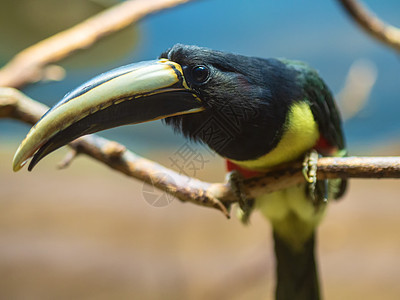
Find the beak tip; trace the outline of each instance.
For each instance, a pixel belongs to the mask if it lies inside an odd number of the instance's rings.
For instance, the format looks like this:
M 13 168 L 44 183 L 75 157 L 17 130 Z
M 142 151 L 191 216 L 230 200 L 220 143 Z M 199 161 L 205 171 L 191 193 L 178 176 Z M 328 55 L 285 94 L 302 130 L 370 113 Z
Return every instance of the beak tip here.
M 21 163 L 18 161 L 14 160 L 13 163 L 13 170 L 14 172 L 18 172 L 26 163 L 26 161 L 22 163 Z
M 21 145 L 17 150 L 14 156 L 13 161 L 13 171 L 16 172 L 17 172 L 23 168 L 23 167 L 27 162 L 29 158 L 30 157 L 26 157 L 26 155 L 23 155 L 21 149 Z

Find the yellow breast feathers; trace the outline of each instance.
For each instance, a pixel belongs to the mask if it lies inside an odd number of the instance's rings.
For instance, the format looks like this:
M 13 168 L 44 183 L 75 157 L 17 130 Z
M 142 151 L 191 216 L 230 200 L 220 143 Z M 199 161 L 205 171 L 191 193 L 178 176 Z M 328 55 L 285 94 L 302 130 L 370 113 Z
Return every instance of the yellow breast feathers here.
M 304 102 L 296 102 L 291 107 L 285 123 L 283 136 L 276 147 L 268 153 L 254 160 L 240 161 L 232 160 L 235 164 L 248 169 L 262 171 L 279 164 L 292 161 L 298 158 L 315 145 L 319 137 L 319 133 L 317 124 L 314 119 L 312 112 L 308 104 Z

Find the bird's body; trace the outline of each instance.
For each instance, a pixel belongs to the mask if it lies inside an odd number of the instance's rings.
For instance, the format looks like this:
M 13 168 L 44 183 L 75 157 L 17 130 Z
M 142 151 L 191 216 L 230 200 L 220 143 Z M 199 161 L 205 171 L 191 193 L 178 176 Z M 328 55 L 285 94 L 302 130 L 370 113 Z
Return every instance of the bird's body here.
M 22 162 L 37 151 L 31 163 L 31 167 L 50 152 L 81 135 L 116 126 L 160 118 L 190 139 L 204 143 L 228 161 L 229 170 L 236 170 L 245 177 L 268 170 L 279 165 L 300 159 L 309 151 L 313 149 L 323 156 L 345 156 L 345 147 L 339 114 L 329 90 L 317 73 L 304 63 L 280 59 L 268 59 L 254 58 L 197 47 L 178 44 L 162 54 L 159 61 L 125 67 L 99 77 L 83 86 L 63 100 L 44 117 L 31 132 L 17 151 L 14 162 L 14 169 L 18 171 Z M 273 228 L 277 261 L 277 299 L 320 299 L 314 255 L 315 230 L 323 216 L 325 207 L 324 197 L 337 198 L 343 194 L 346 182 L 339 180 L 316 184 L 315 190 L 311 190 L 304 184 L 256 198 L 255 205 L 271 223 Z M 114 88 L 105 99 L 101 99 L 100 91 L 108 86 Z M 74 112 L 79 106 L 79 114 L 72 121 L 69 111 Z M 81 109 L 87 102 L 85 97 L 97 104 Z M 143 98 L 150 99 L 151 105 L 144 104 Z M 63 129 L 53 123 L 60 120 Z M 131 80 L 135 87 L 129 88 Z

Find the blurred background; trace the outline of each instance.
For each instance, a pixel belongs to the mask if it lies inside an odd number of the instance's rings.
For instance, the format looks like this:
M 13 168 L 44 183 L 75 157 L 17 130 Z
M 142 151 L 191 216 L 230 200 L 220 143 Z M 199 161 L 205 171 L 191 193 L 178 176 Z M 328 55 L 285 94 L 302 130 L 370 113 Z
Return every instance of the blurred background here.
M 66 153 L 66 149 L 59 150 L 41 162 L 32 174 L 25 171 L 16 174 L 11 171 L 12 155 L 30 127 L 14 121 L 0 119 L 0 299 L 178 299 L 249 299 L 272 298 L 274 283 L 273 275 L 274 263 L 269 225 L 255 212 L 249 227 L 244 227 L 234 218 L 228 221 L 218 212 L 177 201 L 156 208 L 145 195 L 163 196 L 160 192 L 106 168 L 86 157 L 79 157 L 67 170 L 57 171 L 56 166 Z M 22 89 L 27 95 L 48 105 L 57 103 L 65 93 L 97 74 L 123 64 L 156 58 L 163 51 L 176 43 L 194 44 L 220 50 L 261 57 L 283 57 L 305 61 L 317 69 L 339 99 L 351 99 L 344 87 L 346 82 L 354 78 L 375 83 L 367 100 L 357 105 L 362 109 L 348 108 L 348 103 L 339 103 L 347 115 L 358 112 L 344 123 L 349 150 L 351 155 L 400 155 L 399 57 L 395 52 L 370 38 L 353 23 L 335 1 L 301 0 L 262 0 L 242 1 L 220 0 L 199 0 L 145 18 L 137 24 L 104 39 L 94 46 L 59 63 L 67 71 L 64 80 L 34 84 Z M 352 180 L 350 189 L 343 201 L 332 203 L 319 232 L 318 251 L 323 293 L 327 299 L 398 299 L 400 295 L 400 221 L 399 180 Z M 69 27 L 119 1 L 115 0 L 72 0 L 67 2 L 59 0 L 0 0 L 0 67 L 29 45 Z M 185 140 L 159 121 L 109 130 L 100 135 L 120 142 L 139 154 L 171 167 L 171 159 L 180 148 L 187 145 Z M 215 182 L 224 180 L 224 162 L 202 146 L 190 144 L 193 149 L 204 156 L 205 164 L 198 170 L 184 169 L 188 175 Z M 363 0 L 375 13 L 386 21 L 399 26 L 400 1 L 392 0 L 382 1 Z M 351 68 L 358 70 L 350 79 L 346 79 Z

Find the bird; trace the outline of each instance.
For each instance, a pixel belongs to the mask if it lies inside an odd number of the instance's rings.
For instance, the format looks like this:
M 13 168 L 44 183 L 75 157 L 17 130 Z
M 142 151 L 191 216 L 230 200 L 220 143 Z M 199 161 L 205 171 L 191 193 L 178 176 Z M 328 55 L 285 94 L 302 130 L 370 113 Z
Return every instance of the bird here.
M 43 157 L 81 136 L 118 126 L 140 123 L 160 119 L 191 141 L 203 143 L 225 159 L 235 188 L 240 191 L 241 179 L 259 175 L 280 165 L 304 159 L 304 172 L 307 182 L 279 191 L 263 195 L 253 199 L 242 198 L 239 210 L 244 220 L 254 210 L 258 210 L 270 221 L 273 233 L 276 262 L 276 299 L 321 299 L 315 256 L 316 231 L 325 213 L 328 199 L 339 199 L 346 191 L 346 180 L 336 179 L 317 181 L 314 160 L 321 156 L 343 156 L 347 155 L 340 114 L 331 92 L 316 70 L 303 62 L 279 58 L 265 58 L 251 57 L 190 45 L 176 44 L 161 54 L 158 59 L 123 66 L 104 73 L 90 80 L 69 93 L 46 113 L 31 129 L 16 151 L 13 162 L 13 171 L 18 171 L 32 157 L 28 169 L 32 169 Z

